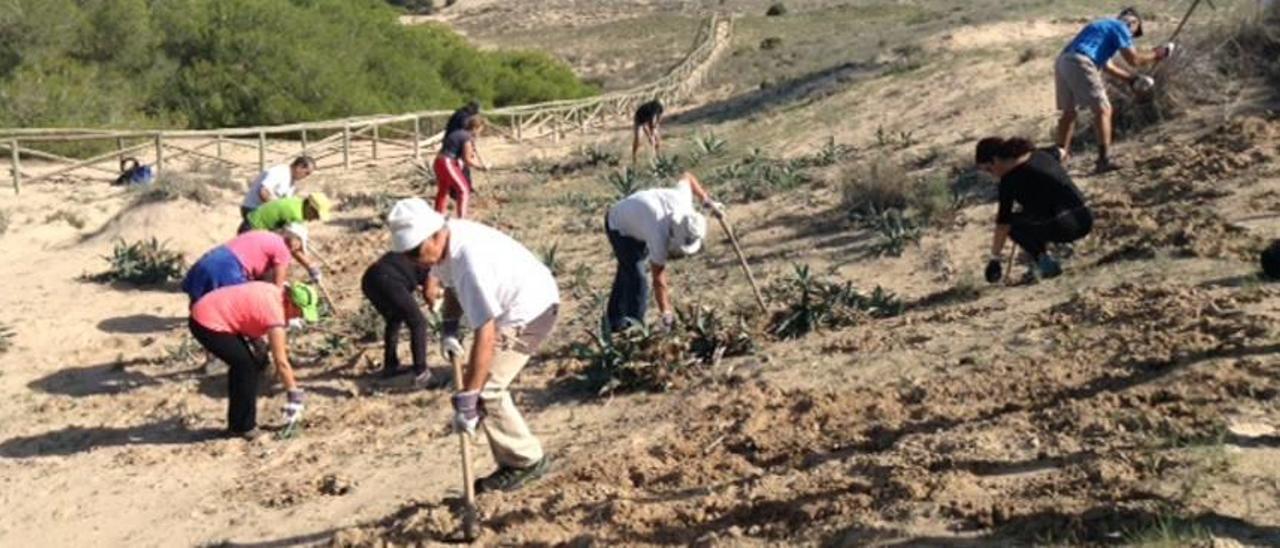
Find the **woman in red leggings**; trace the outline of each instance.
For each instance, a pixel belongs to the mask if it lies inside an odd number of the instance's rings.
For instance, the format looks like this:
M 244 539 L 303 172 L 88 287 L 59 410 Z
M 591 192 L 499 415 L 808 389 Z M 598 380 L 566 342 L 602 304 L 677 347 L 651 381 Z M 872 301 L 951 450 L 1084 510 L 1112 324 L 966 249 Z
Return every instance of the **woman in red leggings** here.
M 481 116 L 471 116 L 463 128 L 449 133 L 442 143 L 442 147 L 434 162 L 433 166 L 437 181 L 437 193 L 434 205 L 435 210 L 443 214 L 447 211 L 448 198 L 452 197 L 456 203 L 457 218 L 466 218 L 469 195 L 473 192 L 473 186 L 469 176 L 469 169 L 487 171 L 488 167 L 481 162 L 476 152 L 475 140 L 483 131 L 485 123 Z

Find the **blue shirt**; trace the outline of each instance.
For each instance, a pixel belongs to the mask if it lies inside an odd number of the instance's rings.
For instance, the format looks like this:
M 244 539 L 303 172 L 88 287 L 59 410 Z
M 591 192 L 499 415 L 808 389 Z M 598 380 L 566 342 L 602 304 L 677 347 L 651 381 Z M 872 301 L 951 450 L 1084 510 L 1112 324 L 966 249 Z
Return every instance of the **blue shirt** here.
M 1098 68 L 1105 67 L 1110 60 L 1119 50 L 1133 47 L 1133 38 L 1127 24 L 1119 19 L 1112 18 L 1095 21 L 1085 26 L 1082 30 L 1066 48 L 1063 53 L 1073 53 L 1083 55 L 1091 59 Z

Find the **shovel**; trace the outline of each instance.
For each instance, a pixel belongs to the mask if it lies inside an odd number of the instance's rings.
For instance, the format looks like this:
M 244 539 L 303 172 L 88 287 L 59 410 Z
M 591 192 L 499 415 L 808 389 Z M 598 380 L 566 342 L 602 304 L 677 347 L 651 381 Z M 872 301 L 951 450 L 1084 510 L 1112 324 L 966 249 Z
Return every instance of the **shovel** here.
M 474 540 L 478 537 L 477 514 L 475 502 L 474 475 L 472 464 L 472 451 L 468 434 L 464 432 L 459 432 L 465 500 L 465 505 L 463 511 L 463 528 L 462 532 L 465 540 L 469 542 Z M 450 360 L 453 372 L 455 389 L 460 392 L 464 389 L 463 373 L 460 356 L 451 355 Z
M 765 302 L 738 242 L 735 235 L 723 214 L 719 215 L 713 215 L 718 219 L 720 225 L 728 237 L 742 268 L 745 273 L 753 291 L 754 296 L 762 312 L 768 314 L 768 309 Z

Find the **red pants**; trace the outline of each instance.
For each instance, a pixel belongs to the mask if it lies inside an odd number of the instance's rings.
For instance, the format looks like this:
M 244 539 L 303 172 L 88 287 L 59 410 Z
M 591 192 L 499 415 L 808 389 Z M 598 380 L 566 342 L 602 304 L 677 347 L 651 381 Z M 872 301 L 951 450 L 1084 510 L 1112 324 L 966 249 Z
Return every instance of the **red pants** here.
M 471 185 L 464 172 L 462 160 L 439 154 L 432 165 L 437 181 L 437 193 L 434 205 L 435 210 L 443 214 L 447 212 L 448 197 L 453 197 L 457 204 L 457 218 L 465 218 L 468 204 Z

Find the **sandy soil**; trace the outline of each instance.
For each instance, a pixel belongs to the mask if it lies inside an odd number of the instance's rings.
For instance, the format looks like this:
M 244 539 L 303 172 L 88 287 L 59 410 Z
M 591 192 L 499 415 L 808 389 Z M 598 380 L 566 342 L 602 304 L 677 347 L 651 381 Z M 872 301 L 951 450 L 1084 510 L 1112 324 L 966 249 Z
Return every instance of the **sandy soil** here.
M 761 335 L 754 355 L 730 359 L 672 392 L 598 398 L 579 388 L 584 365 L 568 350 L 595 321 L 613 269 L 595 211 L 575 204 L 608 201 L 601 167 L 542 172 L 534 166 L 569 164 L 580 145 L 623 151 L 620 135 L 573 136 L 559 143 L 483 142 L 486 159 L 503 169 L 479 178 L 478 218 L 505 229 L 539 253 L 556 246 L 566 319 L 541 360 L 521 377 L 518 398 L 555 461 L 551 475 L 521 491 L 481 497 L 482 544 L 935 545 L 1119 542 L 1163 519 L 1194 524 L 1223 542 L 1280 545 L 1280 390 L 1275 341 L 1280 289 L 1255 280 L 1255 252 L 1280 230 L 1280 119 L 1268 114 L 1223 118 L 1219 109 L 1203 109 L 1120 145 L 1135 167 L 1109 176 L 1079 178 L 1099 218 L 1096 233 L 1078 246 L 1064 277 L 1030 286 L 978 286 L 972 282 L 984 262 L 992 205 L 972 203 L 897 259 L 869 252 L 875 236 L 849 225 L 830 171 L 811 186 L 729 209 L 750 262 L 765 284 L 786 276 L 796 262 L 866 288 L 882 285 L 908 302 L 906 314 L 785 342 Z M 407 379 L 376 380 L 380 345 L 362 341 L 333 344 L 316 331 L 295 341 L 301 381 L 311 395 L 304 434 L 290 441 L 218 439 L 225 411 L 225 378 L 201 374 L 199 359 L 175 358 L 185 339 L 186 298 L 171 288 L 144 290 L 85 282 L 81 275 L 100 271 L 115 239 L 160 238 L 193 259 L 234 233 L 239 195 L 222 189 L 208 206 L 184 200 L 133 206 L 130 194 L 86 178 L 69 178 L 0 195 L 10 225 L 0 238 L 0 323 L 15 330 L 0 376 L 0 545 L 415 545 L 450 541 L 457 533 L 457 441 L 446 429 L 447 393 L 411 389 Z M 672 150 L 686 150 L 689 135 L 714 129 L 744 151 L 762 141 L 777 155 L 805 154 L 829 135 L 856 148 L 847 164 L 883 156 L 909 160 L 937 148 L 948 157 L 967 156 L 973 138 L 989 132 L 1044 128 L 1052 115 L 1047 54 L 1019 63 L 1021 51 L 1070 33 L 1070 25 L 1037 22 L 1010 47 L 997 23 L 959 33 L 919 72 L 819 86 L 821 93 L 787 98 L 788 109 L 672 126 Z M 336 295 L 338 315 L 325 329 L 346 334 L 360 307 L 358 275 L 387 246 L 378 206 L 395 197 L 429 193 L 409 164 L 361 161 L 353 172 L 322 171 L 304 184 L 339 197 L 337 219 L 313 231 Z M 751 300 L 728 243 L 717 235 L 702 256 L 674 266 L 678 300 L 731 310 Z M 877 128 L 913 132 L 913 145 L 888 149 L 875 143 Z M 259 402 L 263 423 L 279 425 L 275 389 Z M 477 470 L 493 467 L 481 440 Z

